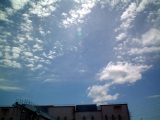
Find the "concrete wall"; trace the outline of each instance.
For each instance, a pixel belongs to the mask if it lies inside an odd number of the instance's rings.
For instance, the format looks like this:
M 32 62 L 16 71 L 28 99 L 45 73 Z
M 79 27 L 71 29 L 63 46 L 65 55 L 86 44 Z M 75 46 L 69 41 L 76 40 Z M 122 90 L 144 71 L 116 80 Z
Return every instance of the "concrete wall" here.
M 102 114 L 102 120 L 129 120 L 129 114 L 127 105 L 123 104 L 125 105 L 105 105 L 101 106 Z
M 85 109 L 75 110 L 76 106 L 51 106 L 47 107 L 48 109 L 48 115 L 55 119 L 56 120 L 130 120 L 128 109 L 128 108 L 127 104 L 116 104 L 114 105 L 101 105 L 97 110 L 95 109 L 91 110 L 93 109 Z M 18 120 L 23 117 L 26 118 L 28 118 L 24 116 L 22 115 L 20 110 L 15 107 L 0 107 L 0 120 Z M 31 115 L 35 112 L 27 111 L 26 110 L 26 115 L 30 116 Z M 42 117 L 40 120 L 44 120 Z M 25 112 L 24 113 L 25 115 Z
M 57 120 L 75 120 L 75 107 L 73 106 L 62 106 L 64 107 L 60 106 L 55 106 L 53 107 L 49 107 L 48 109 L 48 113 L 49 115 Z
M 76 120 L 101 120 L 101 111 L 96 111 L 94 112 L 76 112 Z
M 0 110 L 0 120 L 4 119 L 5 120 L 19 120 L 20 118 L 20 113 L 18 109 L 13 107 L 1 107 Z
M 33 112 L 28 111 L 24 110 L 23 109 L 23 114 L 22 111 L 19 111 L 21 110 L 15 107 L 0 107 L 0 120 L 20 120 L 21 117 L 21 120 L 30 120 L 31 118 L 32 115 L 33 117 Z M 39 115 L 39 120 L 46 120 L 46 119 L 40 116 Z M 36 117 L 38 117 L 37 115 Z

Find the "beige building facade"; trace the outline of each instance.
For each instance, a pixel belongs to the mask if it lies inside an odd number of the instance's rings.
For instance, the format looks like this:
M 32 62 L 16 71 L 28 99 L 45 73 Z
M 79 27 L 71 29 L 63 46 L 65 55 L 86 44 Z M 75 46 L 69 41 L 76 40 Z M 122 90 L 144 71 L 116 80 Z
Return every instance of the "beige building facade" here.
M 129 112 L 127 104 L 118 104 L 106 105 L 102 105 L 98 106 L 94 104 L 90 104 L 92 105 L 85 105 L 67 106 L 52 106 L 48 107 L 48 114 L 53 118 L 57 120 L 130 120 Z
M 0 107 L 0 120 L 35 120 L 36 117 L 36 120 L 130 120 L 129 110 L 128 109 L 128 105 L 126 104 L 118 104 L 106 105 L 102 105 L 98 106 L 94 104 L 90 104 L 88 105 L 84 105 L 66 106 L 60 106 L 46 105 L 40 106 L 22 105 L 21 105 L 17 107 L 25 108 L 26 115 L 30 115 L 30 117 L 22 117 L 21 114 L 20 109 L 14 106 L 15 107 L 8 107 L 5 111 L 3 107 Z M 33 115 L 38 115 L 35 117 L 33 117 Z

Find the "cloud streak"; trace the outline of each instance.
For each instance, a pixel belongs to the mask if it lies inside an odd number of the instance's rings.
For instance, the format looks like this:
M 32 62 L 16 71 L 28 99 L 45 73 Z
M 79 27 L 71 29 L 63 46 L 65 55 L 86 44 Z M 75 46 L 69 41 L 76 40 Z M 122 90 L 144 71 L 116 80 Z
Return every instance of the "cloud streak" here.
M 57 7 L 56 7 L 58 2 L 62 1 L 60 0 L 40 0 L 36 2 L 30 2 L 31 7 L 32 6 L 29 10 L 30 13 L 38 16 L 39 17 L 47 17 L 51 15 L 53 11 L 54 12 L 55 11 Z
M 153 99 L 160 98 L 160 95 L 152 95 L 147 97 L 150 99 Z
M 95 0 L 86 0 L 82 1 L 76 1 L 78 4 L 75 8 L 70 10 L 69 13 L 62 13 L 62 16 L 64 16 L 64 19 L 62 21 L 62 25 L 66 28 L 70 27 L 71 26 L 79 23 L 83 23 L 84 22 L 84 18 L 90 13 L 92 8 L 95 6 L 97 1 Z
M 120 24 L 115 30 L 116 34 L 115 39 L 117 44 L 114 48 L 117 59 L 113 62 L 109 62 L 106 67 L 102 68 L 99 73 L 97 73 L 96 77 L 98 81 L 99 84 L 102 83 L 102 85 L 94 85 L 89 87 L 88 92 L 88 96 L 93 99 L 93 102 L 100 103 L 118 99 L 119 95 L 119 92 L 114 95 L 110 95 L 109 91 L 111 87 L 112 86 L 126 84 L 132 84 L 142 79 L 143 73 L 148 70 L 153 66 L 151 62 L 160 52 L 160 39 L 159 33 L 160 35 L 159 27 L 157 21 L 158 17 L 153 18 L 152 14 L 151 13 L 155 14 L 155 12 L 151 10 L 150 11 L 148 15 L 148 23 L 152 23 L 150 28 L 148 29 L 143 33 L 137 35 L 137 36 L 131 32 L 132 28 L 137 26 L 136 25 L 135 20 L 138 20 L 137 16 L 141 14 L 143 14 L 144 10 L 146 10 L 149 5 L 151 4 L 155 6 L 159 4 L 159 2 L 157 1 L 143 0 L 138 2 L 130 1 L 128 7 L 126 7 L 120 16 Z M 104 97 L 106 96 L 111 96 L 109 97 Z M 147 59 L 148 61 L 145 60 Z
M 12 91 L 19 91 L 24 90 L 22 88 L 17 86 L 13 85 L 13 83 L 12 83 L 8 80 L 0 78 L 0 90 L 5 91 L 11 92 Z

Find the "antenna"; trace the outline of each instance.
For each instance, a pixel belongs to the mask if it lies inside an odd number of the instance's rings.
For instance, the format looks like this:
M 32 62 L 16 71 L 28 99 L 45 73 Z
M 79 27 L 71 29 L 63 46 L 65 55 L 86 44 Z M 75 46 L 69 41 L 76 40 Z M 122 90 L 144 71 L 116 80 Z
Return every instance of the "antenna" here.
M 22 105 L 23 104 L 30 105 L 34 105 L 32 101 L 30 99 L 24 98 L 19 98 L 14 101 Z

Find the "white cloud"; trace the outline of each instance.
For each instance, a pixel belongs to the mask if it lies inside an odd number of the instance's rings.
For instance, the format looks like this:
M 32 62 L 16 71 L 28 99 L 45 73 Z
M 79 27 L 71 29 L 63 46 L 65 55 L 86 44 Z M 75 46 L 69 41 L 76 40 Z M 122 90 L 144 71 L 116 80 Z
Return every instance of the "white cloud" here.
M 152 24 L 155 28 L 160 28 L 160 21 L 159 23 L 160 19 L 160 8 L 158 9 L 156 9 L 153 11 L 148 12 L 148 14 L 147 19 L 148 23 Z M 160 0 L 159 3 L 156 4 L 156 6 L 160 5 Z
M 132 2 L 134 3 L 131 3 L 128 7 L 123 13 L 121 16 L 121 19 L 122 23 L 120 27 L 123 29 L 127 29 L 131 27 L 132 26 L 130 26 L 132 21 L 135 19 L 137 12 L 136 11 L 137 7 L 136 3 Z
M 39 64 L 31 68 L 32 72 L 33 71 L 37 70 L 43 67 L 43 65 L 41 64 Z
M 12 15 L 18 11 L 16 10 L 19 10 L 23 8 L 29 1 L 30 0 L 10 0 L 12 7 L 6 7 L 4 11 L 0 10 L 0 20 L 6 21 L 12 23 L 10 22 L 14 22 L 8 19 L 11 15 Z
M 123 12 L 121 16 L 121 20 L 125 20 L 130 18 L 134 19 L 132 17 L 136 16 L 134 15 L 136 12 L 136 2 L 135 4 L 134 2 L 130 4 L 127 9 Z
M 132 61 L 135 63 L 145 63 L 146 58 L 143 56 L 137 55 L 139 56 L 137 56 L 134 58 L 132 58 Z
M 32 51 L 39 51 L 43 50 L 43 47 L 39 44 L 37 43 L 33 46 L 34 50 Z
M 3 79 L 5 78 L 0 78 L 0 90 L 7 91 L 11 91 L 24 90 L 22 88 L 17 86 L 16 86 L 12 84 L 14 83 L 9 80 Z
M 32 8 L 29 9 L 30 13 L 33 14 L 37 15 L 39 17 L 45 17 L 50 16 L 52 12 L 56 10 L 57 1 L 58 2 L 61 0 L 40 0 L 36 2 L 32 2 L 30 3 L 32 7 Z
M 135 19 L 139 19 L 140 18 L 136 18 L 139 14 L 144 13 L 149 4 L 158 4 L 153 0 L 143 0 L 139 1 L 132 1 L 128 2 L 128 7 L 126 7 L 120 17 L 120 23 L 119 27 L 114 30 L 119 34 L 115 37 L 117 42 L 117 46 L 114 47 L 115 53 L 117 57 L 117 62 L 111 62 L 105 67 L 97 74 L 99 82 L 103 83 L 105 85 L 94 85 L 91 87 L 89 87 L 89 92 L 88 96 L 92 98 L 94 102 L 105 102 L 110 100 L 114 100 L 114 98 L 111 94 L 108 99 L 107 96 L 110 88 L 116 85 L 125 84 L 132 84 L 142 79 L 142 74 L 152 66 L 152 65 L 147 64 L 150 62 L 145 60 L 151 60 L 147 58 L 149 58 L 150 57 L 148 53 L 152 53 L 152 57 L 151 59 L 154 59 L 160 52 L 160 34 L 159 25 L 160 27 L 159 20 L 159 10 L 149 11 L 150 15 L 148 17 L 148 21 L 155 27 L 151 27 L 148 31 L 140 35 L 139 33 L 133 35 L 138 37 L 133 37 L 129 30 L 133 27 Z M 119 94 L 115 95 L 115 99 L 117 99 Z M 123 10 L 123 6 L 121 10 Z M 109 86 L 105 86 L 108 85 L 109 83 Z
M 151 67 L 152 66 L 142 65 L 138 65 L 126 62 L 120 62 L 114 63 L 110 62 L 98 75 L 99 76 L 99 80 L 104 81 L 102 80 L 109 81 L 110 81 L 115 84 L 116 84 L 133 83 L 142 78 L 142 73 Z
M 0 85 L 0 90 L 7 91 L 11 91 L 24 90 L 22 88 L 15 86 L 6 86 Z
M 137 12 L 139 12 L 143 11 L 146 7 L 148 5 L 151 3 L 155 2 L 157 0 L 142 0 L 137 8 Z
M 32 57 L 34 55 L 30 52 L 23 52 L 26 57 Z
M 6 12 L 1 10 L 0 11 L 0 20 L 6 21 L 10 21 L 8 19 L 8 16 Z
M 136 17 L 139 13 L 144 11 L 146 7 L 150 4 L 160 4 L 156 1 L 158 0 L 143 0 L 139 2 L 139 4 L 136 2 L 134 2 L 130 3 L 130 4 L 122 14 L 121 17 L 122 24 L 121 22 L 120 28 L 115 29 L 117 30 L 127 30 L 127 29 L 132 27 L 132 23 L 135 19 Z
M 11 0 L 12 6 L 13 9 L 16 10 L 22 9 L 29 1 L 30 0 Z
M 156 46 L 160 46 L 160 30 L 159 30 L 155 28 L 153 28 L 149 29 L 146 33 L 143 34 L 141 40 L 139 40 L 143 42 L 141 43 L 145 46 L 149 46 L 153 45 Z
M 110 86 L 109 84 L 104 84 L 106 85 L 94 85 L 88 88 L 89 93 L 88 94 L 89 97 L 92 98 L 94 103 L 98 103 L 101 104 L 106 102 L 107 101 L 116 100 L 118 98 L 119 94 L 117 93 L 113 95 L 109 95 L 108 93 Z
M 95 6 L 97 1 L 95 0 L 83 0 L 85 1 L 76 2 L 78 3 L 78 7 L 77 5 L 74 9 L 71 9 L 68 14 L 66 13 L 62 13 L 62 14 L 65 18 L 66 19 L 62 20 L 62 25 L 66 28 L 67 28 L 72 25 L 75 24 L 82 23 L 84 22 L 83 18 L 84 19 L 86 15 L 88 15 L 91 11 L 91 9 Z
M 20 48 L 16 47 L 12 47 L 12 53 L 13 57 L 12 55 L 13 59 L 15 59 L 19 58 L 21 50 Z
M 156 98 L 160 98 L 160 95 L 150 95 L 152 96 L 149 96 L 147 97 L 151 99 Z
M 101 104 L 109 101 L 118 99 L 119 95 L 119 93 L 112 95 L 109 94 L 109 90 L 115 85 L 119 84 L 123 84 L 130 83 L 128 84 L 134 83 L 142 78 L 142 73 L 150 68 L 151 66 L 146 65 L 134 64 L 126 62 L 119 62 L 115 63 L 111 62 L 99 73 L 98 74 L 98 79 L 99 81 L 103 81 L 107 82 L 103 85 L 94 85 L 88 88 L 88 96 L 93 99 L 93 102 L 96 103 L 101 103 Z
M 4 65 L 5 66 L 16 68 L 21 68 L 21 64 L 16 61 L 8 59 L 2 59 L 1 61 L 0 59 L 0 63 Z
M 21 31 L 29 33 L 30 32 L 33 30 L 32 21 L 30 19 L 30 15 L 28 14 L 23 13 L 25 14 L 22 15 L 24 22 L 22 22 L 20 26 L 21 30 Z
M 160 53 L 160 30 L 159 30 L 155 28 L 150 28 L 148 31 L 141 35 L 141 37 L 139 38 L 132 39 L 132 40 L 135 45 L 136 46 L 132 46 L 128 52 L 129 55 L 137 55 L 141 54 L 143 55 L 153 53 L 151 54 L 156 53 Z
M 120 33 L 116 38 L 117 42 L 118 41 L 124 40 L 127 36 L 127 34 L 125 33 Z
M 151 54 L 156 53 L 160 54 L 158 53 L 160 53 L 160 47 L 152 46 L 150 47 L 136 48 L 131 48 L 129 52 L 128 50 L 129 55 L 140 55 L 141 54 L 142 55 L 149 54 L 153 53 Z
M 144 11 L 144 10 L 147 6 L 148 5 L 155 2 L 154 0 L 153 1 L 151 0 L 143 0 L 138 4 L 135 2 L 130 3 L 130 4 L 126 10 L 122 13 L 121 18 L 122 24 L 120 25 L 120 29 L 124 30 L 128 30 L 127 29 L 132 27 L 131 24 L 135 19 L 138 14 L 139 13 L 143 11 Z
M 21 51 L 21 49 L 17 47 L 12 47 L 12 52 L 15 53 L 19 54 Z

